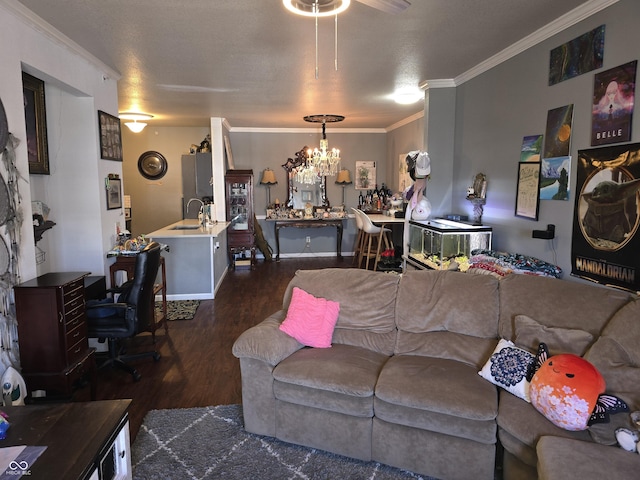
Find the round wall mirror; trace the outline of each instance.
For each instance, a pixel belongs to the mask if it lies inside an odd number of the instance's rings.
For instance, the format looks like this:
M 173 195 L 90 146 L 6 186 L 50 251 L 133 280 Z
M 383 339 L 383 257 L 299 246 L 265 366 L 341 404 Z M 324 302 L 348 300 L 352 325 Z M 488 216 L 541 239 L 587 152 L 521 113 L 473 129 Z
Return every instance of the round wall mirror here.
M 148 179 L 155 180 L 161 178 L 166 174 L 168 167 L 167 160 L 163 155 L 156 151 L 146 151 L 138 158 L 138 169 L 142 176 Z

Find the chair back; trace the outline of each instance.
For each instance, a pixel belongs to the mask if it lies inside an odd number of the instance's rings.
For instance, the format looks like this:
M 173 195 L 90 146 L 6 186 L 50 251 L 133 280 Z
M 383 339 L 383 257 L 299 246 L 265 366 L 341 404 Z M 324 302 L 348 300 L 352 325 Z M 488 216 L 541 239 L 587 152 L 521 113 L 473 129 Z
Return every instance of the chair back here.
M 360 210 L 355 208 L 356 207 L 351 207 L 351 209 L 355 216 L 356 224 L 357 228 L 360 230 L 362 229 L 363 225 L 362 219 L 361 218 L 359 214 Z
M 380 233 L 381 227 L 379 227 L 375 226 L 369 217 L 365 212 L 360 211 L 360 215 L 363 225 L 362 227 L 363 231 L 369 234 L 376 234 Z
M 155 310 L 155 304 L 154 285 L 160 263 L 160 245 L 156 242 L 151 242 L 141 251 L 137 255 L 136 260 L 134 277 L 129 290 L 120 297 L 119 302 L 124 302 L 135 307 L 136 316 L 135 321 L 135 333 L 145 331 L 154 320 Z

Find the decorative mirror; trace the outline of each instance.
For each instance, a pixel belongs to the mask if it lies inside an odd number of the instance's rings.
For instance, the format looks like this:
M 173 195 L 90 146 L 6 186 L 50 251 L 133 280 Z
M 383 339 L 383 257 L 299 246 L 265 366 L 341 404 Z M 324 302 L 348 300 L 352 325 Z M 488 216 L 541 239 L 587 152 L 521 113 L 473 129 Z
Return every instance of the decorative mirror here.
M 141 175 L 146 178 L 152 180 L 156 180 L 162 178 L 167 172 L 168 166 L 166 158 L 163 155 L 156 151 L 149 151 L 142 153 L 138 160 L 138 169 Z
M 295 159 L 288 158 L 287 163 L 281 166 L 287 171 L 287 181 L 288 199 L 286 205 L 287 208 L 298 209 L 304 209 L 308 203 L 315 207 L 328 207 L 329 203 L 326 197 L 326 177 L 315 175 L 317 174 L 305 175 L 307 145 L 295 154 Z

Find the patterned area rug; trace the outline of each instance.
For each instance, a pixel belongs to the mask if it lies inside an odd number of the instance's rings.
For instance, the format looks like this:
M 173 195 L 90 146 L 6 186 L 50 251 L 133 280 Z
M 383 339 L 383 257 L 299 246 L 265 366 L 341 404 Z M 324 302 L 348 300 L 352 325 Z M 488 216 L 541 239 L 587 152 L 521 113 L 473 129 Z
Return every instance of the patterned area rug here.
M 240 480 L 250 479 L 271 480 L 294 479 L 350 479 L 354 480 L 367 479 L 374 480 L 425 479 L 429 478 L 374 462 L 364 462 L 318 450 L 282 442 L 270 437 L 259 436 L 245 432 L 242 421 L 242 410 L 240 405 L 226 405 L 213 407 L 159 410 L 150 411 L 145 418 L 132 447 L 133 479 L 138 480 L 173 479 L 178 480 L 190 479 L 197 480 L 211 479 Z
M 169 321 L 180 320 L 189 320 L 193 318 L 200 303 L 200 300 L 179 300 L 175 301 L 167 301 L 167 318 Z M 157 312 L 161 312 L 162 308 L 162 302 L 156 302 L 155 307 Z

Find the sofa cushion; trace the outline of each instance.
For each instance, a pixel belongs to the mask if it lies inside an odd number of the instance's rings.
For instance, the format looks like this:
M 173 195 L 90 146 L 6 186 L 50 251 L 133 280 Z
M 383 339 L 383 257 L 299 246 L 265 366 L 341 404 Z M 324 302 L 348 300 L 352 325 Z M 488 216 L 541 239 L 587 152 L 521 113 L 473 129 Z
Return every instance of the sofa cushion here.
M 636 479 L 640 474 L 640 456 L 636 454 L 631 454 L 619 448 L 599 445 L 589 442 L 584 442 L 572 439 L 545 436 L 540 439 L 537 446 L 539 480 L 563 480 L 571 478 L 578 478 L 582 480 L 600 480 L 608 478 L 625 479 Z
M 550 355 L 570 353 L 582 356 L 593 342 L 594 336 L 590 333 L 581 329 L 562 328 L 544 325 L 526 315 L 516 315 L 514 323 L 515 327 L 515 337 L 514 344 L 530 351 L 536 351 L 540 343 L 544 343 L 547 345 Z
M 295 286 L 285 320 L 279 328 L 302 344 L 307 346 L 319 348 L 330 348 L 335 324 L 337 320 L 340 309 L 339 303 L 323 298 L 318 298 Z
M 474 420 L 494 420 L 497 414 L 497 388 L 479 377 L 476 369 L 466 364 L 452 360 L 411 355 L 392 356 L 384 366 L 380 374 L 375 391 L 376 397 L 387 403 Z
M 544 435 L 553 435 L 568 438 L 574 438 L 589 441 L 590 439 L 588 432 L 584 431 L 573 432 L 559 428 L 553 424 L 548 420 L 530 404 L 519 398 L 505 391 L 501 391 L 500 394 L 497 421 L 499 428 L 505 430 L 511 437 L 528 447 L 534 450 L 539 438 Z M 520 457 L 519 452 L 509 450 L 515 455 Z
M 363 348 L 346 345 L 336 344 L 330 349 L 315 349 L 305 348 L 296 352 L 278 364 L 273 372 L 275 394 L 278 399 L 323 409 L 363 416 L 373 416 L 373 395 L 378 376 L 383 366 L 389 357 Z
M 498 281 L 492 277 L 447 271 L 424 271 L 411 271 L 403 274 L 398 292 L 397 309 L 398 340 L 395 350 L 396 354 L 410 353 L 416 355 L 425 355 L 463 361 L 477 369 L 481 368 L 493 349 L 497 338 L 498 300 Z M 441 334 L 448 333 L 448 339 L 444 341 L 433 341 L 425 336 L 436 332 Z
M 598 339 L 585 355 L 585 358 L 599 370 L 606 382 L 606 393 L 619 397 L 626 402 L 632 412 L 640 409 L 640 350 L 638 346 L 640 342 L 640 298 L 624 306 L 610 321 Z M 593 425 L 589 429 L 593 439 L 600 443 L 611 445 L 616 443 L 614 434 L 617 427 L 625 424 L 628 417 L 628 413 L 621 413 L 613 416 L 611 422 Z
M 524 275 L 510 275 L 500 280 L 500 306 L 499 337 L 515 341 L 515 316 L 526 315 L 543 325 L 561 328 L 583 330 L 597 337 L 616 311 L 631 300 L 631 294 L 613 289 L 544 277 Z
M 393 353 L 396 337 L 395 311 L 397 290 L 400 276 L 357 269 L 298 270 L 289 284 L 283 299 L 283 309 L 288 309 L 295 286 L 315 296 L 338 302 L 340 306 L 340 312 L 334 329 L 333 344 L 341 343 L 375 349 L 375 351 L 389 355 Z
M 529 390 L 529 382 L 526 377 L 529 367 L 535 360 L 535 356 L 528 351 L 516 346 L 509 340 L 501 339 L 493 353 L 480 371 L 479 375 L 492 383 L 521 398 L 530 403 Z

